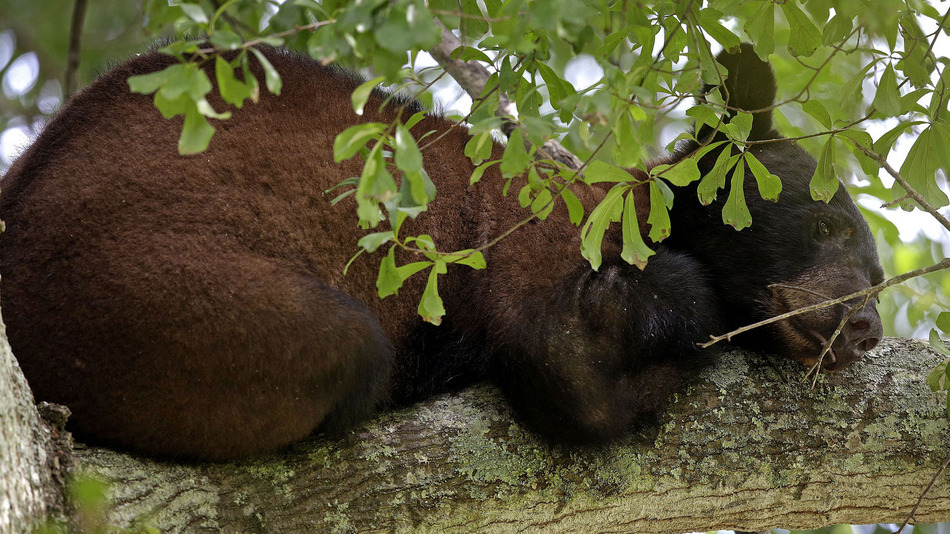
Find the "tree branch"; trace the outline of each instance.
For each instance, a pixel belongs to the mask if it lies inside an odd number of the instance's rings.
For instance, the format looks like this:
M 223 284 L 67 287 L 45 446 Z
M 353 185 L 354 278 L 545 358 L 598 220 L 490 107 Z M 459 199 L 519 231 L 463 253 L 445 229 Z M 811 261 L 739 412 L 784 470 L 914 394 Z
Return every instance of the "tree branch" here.
M 876 162 L 895 179 L 913 200 L 915 200 L 921 208 L 933 216 L 942 225 L 950 232 L 950 221 L 940 213 L 919 193 L 888 163 L 884 157 L 870 150 L 851 138 L 847 138 L 857 148 L 868 157 Z
M 479 100 L 491 75 L 487 69 L 476 61 L 464 61 L 452 58 L 452 52 L 465 45 L 438 21 L 442 29 L 442 41 L 428 52 L 469 95 L 474 100 Z M 580 169 L 581 161 L 574 155 L 555 140 L 551 139 L 546 142 L 539 148 L 539 152 L 550 159 L 561 163 L 574 170 Z M 502 117 L 506 124 L 502 127 L 508 136 L 517 127 L 517 123 L 510 118 L 518 115 L 515 108 L 506 95 L 502 93 L 499 97 L 499 107 L 495 115 Z
M 243 463 L 183 465 L 153 461 L 95 448 L 78 448 L 83 473 L 109 481 L 114 506 L 107 523 L 119 528 L 152 527 L 161 532 L 521 532 L 684 532 L 723 529 L 812 528 L 832 524 L 900 523 L 921 496 L 920 480 L 933 474 L 950 451 L 950 430 L 943 395 L 931 392 L 922 378 L 942 357 L 917 340 L 887 339 L 860 362 L 839 373 L 821 375 L 817 389 L 782 381 L 780 374 L 803 374 L 803 367 L 782 358 L 767 366 L 762 356 L 740 351 L 724 353 L 691 389 L 677 393 L 670 412 L 661 416 L 658 431 L 603 448 L 551 447 L 519 427 L 501 395 L 488 385 L 438 397 L 399 412 L 389 413 L 337 439 L 315 438 L 273 457 Z M 922 522 L 950 521 L 950 484 L 937 482 L 923 499 L 915 519 Z
M 81 44 L 82 29 L 84 22 L 87 4 L 87 0 L 75 0 L 70 32 L 70 36 L 66 67 L 64 75 L 64 97 L 68 98 L 74 93 L 78 86 L 78 66 L 80 62 Z

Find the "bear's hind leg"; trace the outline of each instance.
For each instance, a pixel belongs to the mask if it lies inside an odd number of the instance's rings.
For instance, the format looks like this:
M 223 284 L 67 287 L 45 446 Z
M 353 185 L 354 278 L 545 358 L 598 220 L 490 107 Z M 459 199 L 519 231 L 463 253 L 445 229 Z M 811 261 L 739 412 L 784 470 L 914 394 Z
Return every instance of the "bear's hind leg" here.
M 392 348 L 380 325 L 364 305 L 277 260 L 242 249 L 227 249 L 213 237 L 179 236 L 159 242 L 101 246 L 86 251 L 41 280 L 51 291 L 28 298 L 47 299 L 40 312 L 11 322 L 21 361 L 38 398 L 65 404 L 74 411 L 69 424 L 81 438 L 159 456 L 217 460 L 235 459 L 271 451 L 308 435 L 329 418 L 340 424 L 367 416 L 385 396 L 391 372 Z M 16 295 L 21 303 L 29 296 Z

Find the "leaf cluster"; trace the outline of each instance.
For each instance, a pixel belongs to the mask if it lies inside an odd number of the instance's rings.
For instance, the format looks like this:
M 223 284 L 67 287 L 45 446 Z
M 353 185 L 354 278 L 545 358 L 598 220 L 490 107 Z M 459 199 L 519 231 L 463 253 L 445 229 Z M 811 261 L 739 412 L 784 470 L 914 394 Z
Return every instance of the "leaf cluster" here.
M 652 253 L 650 246 L 669 236 L 669 215 L 678 187 L 696 182 L 699 201 L 710 204 L 724 190 L 722 222 L 740 230 L 754 224 L 746 204 L 744 181 L 754 179 L 763 198 L 775 200 L 781 192 L 781 178 L 769 174 L 749 149 L 760 141 L 748 141 L 750 115 L 731 113 L 715 91 L 699 103 L 693 100 L 704 84 L 719 84 L 724 73 L 713 59 L 717 52 L 751 40 L 758 55 L 771 61 L 783 88 L 772 110 L 779 127 L 819 156 L 811 187 L 814 198 L 828 201 L 843 180 L 858 192 L 904 208 L 939 209 L 949 203 L 941 184 L 950 166 L 946 59 L 935 44 L 946 31 L 946 14 L 927 2 L 898 0 L 794 1 L 670 0 L 638 4 L 617 0 L 363 0 L 291 0 L 278 5 L 262 0 L 149 0 L 144 4 L 145 32 L 205 36 L 172 42 L 163 50 L 180 61 L 167 70 L 131 80 L 133 90 L 154 95 L 156 105 L 165 116 L 184 116 L 179 151 L 191 154 L 205 149 L 218 121 L 227 120 L 231 110 L 258 101 L 262 83 L 272 94 L 280 92 L 280 77 L 255 48 L 259 44 L 283 45 L 303 51 L 323 62 L 337 61 L 378 74 L 354 93 L 354 111 L 360 114 L 374 86 L 381 82 L 426 89 L 438 74 L 410 68 L 423 52 L 437 45 L 444 26 L 466 43 L 453 57 L 485 65 L 492 75 L 463 118 L 473 136 L 465 151 L 476 167 L 470 181 L 478 182 L 486 169 L 497 165 L 525 210 L 525 219 L 544 218 L 562 201 L 582 235 L 582 253 L 597 269 L 602 239 L 612 224 L 621 223 L 625 261 L 643 267 Z M 424 169 L 430 143 L 423 132 L 409 133 L 415 118 L 406 116 L 401 124 L 365 124 L 342 133 L 334 149 L 338 158 L 359 157 L 366 159 L 362 174 L 343 183 L 343 195 L 355 195 L 360 225 L 380 230 L 358 249 L 367 254 L 380 249 L 389 259 L 392 246 L 419 256 L 436 275 L 458 255 L 420 236 L 401 236 L 402 220 L 422 215 L 436 192 Z M 725 136 L 677 164 L 656 166 L 640 181 L 625 169 L 646 169 L 662 132 L 684 121 L 720 131 Z M 539 147 L 555 138 L 584 162 L 579 170 L 552 162 Z M 572 190 L 587 186 L 607 188 L 603 203 L 586 213 Z M 385 292 L 399 288 L 394 281 L 416 273 L 383 259 Z M 901 245 L 893 225 L 869 211 L 872 224 L 896 251 Z M 222 109 L 210 106 L 211 81 L 199 65 L 212 61 Z M 713 172 L 699 177 L 695 158 L 719 149 Z M 499 160 L 491 158 L 492 138 L 502 128 L 511 139 Z M 635 188 L 650 199 L 645 222 L 633 210 Z M 882 161 L 906 148 L 909 152 L 893 172 L 881 173 Z M 517 107 L 500 118 L 497 110 L 505 97 Z M 886 123 L 887 127 L 873 137 L 859 128 Z M 577 58 L 586 58 L 587 76 L 576 76 Z M 437 305 L 421 313 L 438 321 Z

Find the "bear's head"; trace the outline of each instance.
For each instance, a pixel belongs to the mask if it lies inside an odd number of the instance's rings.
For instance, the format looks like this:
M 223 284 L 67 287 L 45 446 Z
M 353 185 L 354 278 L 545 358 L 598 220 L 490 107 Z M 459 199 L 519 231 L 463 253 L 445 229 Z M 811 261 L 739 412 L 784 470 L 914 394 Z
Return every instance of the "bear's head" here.
M 810 184 L 817 162 L 796 143 L 782 138 L 773 128 L 772 109 L 776 94 L 776 81 L 770 65 L 757 57 L 750 45 L 743 45 L 737 54 L 722 53 L 718 59 L 726 71 L 726 81 L 719 89 L 733 117 L 737 109 L 754 112 L 749 141 L 762 141 L 746 148 L 772 173 L 782 180 L 782 190 L 776 203 L 762 199 L 751 171 L 746 167 L 743 188 L 753 224 L 739 232 L 721 222 L 727 192 L 720 190 L 717 199 L 705 207 L 698 201 L 696 183 L 678 192 L 671 216 L 673 227 L 669 245 L 690 251 L 709 268 L 710 280 L 722 304 L 727 326 L 732 329 L 813 304 L 851 294 L 882 282 L 883 275 L 870 229 L 842 184 L 829 202 L 812 200 Z M 855 361 L 879 342 L 883 328 L 873 299 L 859 298 L 796 316 L 737 336 L 733 341 L 752 348 L 782 352 L 803 363 L 813 365 L 840 324 L 842 330 L 821 362 L 824 370 L 838 370 Z M 718 155 L 716 151 L 705 156 L 698 164 L 703 175 L 711 171 Z M 679 158 L 699 148 L 695 142 L 677 148 Z M 726 139 L 708 129 L 699 131 L 698 139 Z

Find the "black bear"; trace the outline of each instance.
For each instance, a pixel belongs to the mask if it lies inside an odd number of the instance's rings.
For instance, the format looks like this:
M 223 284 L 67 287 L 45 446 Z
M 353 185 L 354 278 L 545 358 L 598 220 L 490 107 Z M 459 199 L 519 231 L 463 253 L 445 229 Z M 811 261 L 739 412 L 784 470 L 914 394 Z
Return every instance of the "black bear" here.
M 359 158 L 333 163 L 333 137 L 358 121 L 392 122 L 397 112 L 375 93 L 361 118 L 353 113 L 349 96 L 360 81 L 345 72 L 272 48 L 264 52 L 283 77 L 283 93 L 235 111 L 219 128 L 207 152 L 184 158 L 175 151 L 181 120 L 164 120 L 147 96 L 130 93 L 127 78 L 167 67 L 177 60 L 157 53 L 144 54 L 107 73 L 68 103 L 3 178 L 0 213 L 7 226 L 0 239 L 0 292 L 11 345 L 37 398 L 70 406 L 70 427 L 84 439 L 157 456 L 218 460 L 240 458 L 272 450 L 319 429 L 343 426 L 384 405 L 408 402 L 476 380 L 491 379 L 501 387 L 526 425 L 557 442 L 601 443 L 624 434 L 658 410 L 674 389 L 705 362 L 697 343 L 709 335 L 806 304 L 856 291 L 881 281 L 882 275 L 870 230 L 842 187 L 828 204 L 811 200 L 808 185 L 816 161 L 773 131 L 770 107 L 776 92 L 771 68 L 746 47 L 737 55 L 724 55 L 730 108 L 754 111 L 753 139 L 776 139 L 750 149 L 785 185 L 778 204 L 761 200 L 750 176 L 745 181 L 754 225 L 738 233 L 720 222 L 721 201 L 705 207 L 696 200 L 696 185 L 677 191 L 670 238 L 654 246 L 656 254 L 643 271 L 620 260 L 622 233 L 614 224 L 605 236 L 602 267 L 595 273 L 579 253 L 579 232 L 562 204 L 544 222 L 528 224 L 486 251 L 487 269 L 452 268 L 439 280 L 448 315 L 439 328 L 423 323 L 416 311 L 425 277 L 410 278 L 397 296 L 379 300 L 375 286 L 378 260 L 364 255 L 342 272 L 358 237 L 351 201 L 332 206 L 325 191 L 363 168 Z M 472 249 L 492 239 L 526 216 L 516 199 L 501 195 L 503 179 L 493 166 L 475 186 L 468 186 L 472 163 L 463 153 L 468 133 L 442 118 L 429 115 L 413 128 L 414 135 L 436 131 L 440 141 L 425 153 L 425 168 L 439 188 L 435 201 L 407 232 L 430 234 L 444 250 Z M 849 308 L 838 305 L 755 331 L 736 340 L 806 362 L 814 360 Z M 882 324 L 872 302 L 853 313 L 824 362 L 832 371 L 854 361 L 878 342 Z M 607 189 L 577 184 L 573 189 L 589 214 Z M 699 146 L 685 142 L 667 162 L 683 158 Z M 704 174 L 714 162 L 713 154 L 699 163 Z

